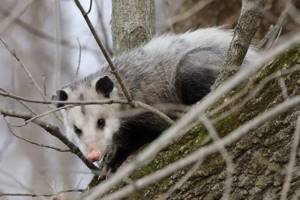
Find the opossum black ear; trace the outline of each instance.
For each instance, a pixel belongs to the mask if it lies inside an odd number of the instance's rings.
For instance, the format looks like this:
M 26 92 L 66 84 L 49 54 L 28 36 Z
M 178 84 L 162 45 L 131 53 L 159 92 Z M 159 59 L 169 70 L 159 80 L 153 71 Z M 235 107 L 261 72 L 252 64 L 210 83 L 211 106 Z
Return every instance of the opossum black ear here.
M 56 93 L 56 94 L 57 95 L 52 97 L 53 100 L 62 101 L 66 101 L 68 98 L 68 93 L 67 95 L 66 91 L 62 90 L 58 90 Z M 59 104 L 58 102 L 57 107 L 61 107 L 65 105 L 66 104 L 60 103 Z
M 113 82 L 108 76 L 103 76 L 105 77 L 102 77 L 97 81 L 95 86 L 97 93 L 100 93 L 104 95 L 104 97 L 109 98 L 110 94 L 112 91 L 114 87 L 114 83 Z

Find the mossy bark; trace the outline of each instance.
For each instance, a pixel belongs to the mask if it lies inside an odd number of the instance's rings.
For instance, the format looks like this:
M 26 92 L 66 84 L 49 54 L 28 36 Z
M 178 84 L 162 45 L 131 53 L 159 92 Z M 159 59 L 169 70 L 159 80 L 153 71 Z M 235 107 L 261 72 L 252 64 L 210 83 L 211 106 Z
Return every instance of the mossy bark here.
M 230 199 L 263 199 L 267 198 L 274 199 L 279 199 L 286 171 L 285 168 L 288 162 L 291 145 L 295 127 L 295 120 L 299 115 L 300 107 L 298 106 L 275 118 L 265 123 L 258 128 L 250 132 L 238 141 L 227 147 L 227 148 L 233 159 L 235 167 L 234 169 L 232 193 Z M 247 81 L 244 86 L 237 89 L 229 94 L 215 106 L 219 105 L 241 90 L 247 88 L 248 93 L 219 112 L 227 111 L 235 107 L 234 111 L 224 118 L 215 122 L 215 125 L 220 135 L 224 136 L 242 124 L 280 103 L 284 101 L 284 99 L 277 79 L 268 82 L 256 96 L 252 98 L 243 106 L 236 106 L 244 100 L 251 91 L 257 86 L 267 77 L 283 69 L 288 69 L 293 67 L 300 63 L 300 45 L 297 45 L 280 56 L 271 63 L 267 65 Z M 171 195 L 169 199 L 218 199 L 222 196 L 224 183 L 226 175 L 226 163 L 220 154 L 215 154 L 208 157 L 188 181 Z M 207 131 L 199 124 L 185 136 L 163 151 L 148 165 L 136 171 L 131 178 L 133 180 L 156 171 L 194 151 L 207 143 Z M 173 175 L 131 195 L 127 199 L 153 199 L 158 198 L 177 182 L 191 167 L 188 167 L 174 173 Z M 289 96 L 300 95 L 300 70 L 287 75 L 283 76 L 284 81 L 288 90 Z M 295 174 L 293 178 L 289 198 L 300 188 L 299 175 Z M 300 153 L 297 154 L 297 168 L 300 164 L 299 157 Z M 212 117 L 213 120 L 218 114 Z

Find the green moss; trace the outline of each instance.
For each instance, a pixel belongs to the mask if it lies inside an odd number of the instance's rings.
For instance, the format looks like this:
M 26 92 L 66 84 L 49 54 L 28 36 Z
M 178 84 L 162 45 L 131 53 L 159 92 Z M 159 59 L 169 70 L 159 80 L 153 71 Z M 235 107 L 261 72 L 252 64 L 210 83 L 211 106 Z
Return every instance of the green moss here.
M 278 57 L 272 61 L 272 63 L 267 65 L 261 70 L 257 73 L 256 78 L 257 81 L 260 81 L 276 71 L 289 68 L 289 67 L 294 65 L 297 63 L 299 63 L 300 55 L 300 44 L 296 45 L 294 47 L 282 54 Z

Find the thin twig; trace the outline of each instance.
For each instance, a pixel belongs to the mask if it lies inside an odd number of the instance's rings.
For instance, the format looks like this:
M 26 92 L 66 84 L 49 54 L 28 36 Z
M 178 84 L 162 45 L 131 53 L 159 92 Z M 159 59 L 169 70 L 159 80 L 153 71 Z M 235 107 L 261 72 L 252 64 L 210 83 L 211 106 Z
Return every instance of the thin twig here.
M 59 152 L 71 152 L 71 150 L 69 149 L 63 149 L 47 145 L 37 143 L 22 137 L 16 134 L 13 130 L 8 121 L 4 118 L 5 121 L 8 129 L 12 135 L 19 139 L 31 144 L 44 148 L 46 148 L 58 151 Z
M 167 25 L 173 25 L 178 22 L 183 21 L 189 18 L 204 8 L 208 5 L 215 1 L 215 0 L 203 0 L 196 3 L 196 4 L 191 7 L 192 8 L 183 13 L 178 15 L 174 16 L 167 20 Z
M 14 19 L 19 17 L 20 16 L 24 14 L 24 13 L 28 8 L 34 1 L 35 0 L 30 0 L 24 3 L 23 2 L 25 1 L 22 1 L 19 3 L 9 17 L 8 15 L 7 18 L 1 21 L 0 26 L 0 36 L 4 32 L 11 23 L 13 23 Z
M 288 91 L 288 90 L 285 83 L 284 79 L 281 77 L 280 77 L 278 81 L 278 83 L 281 89 L 282 95 L 284 99 L 288 99 L 289 98 Z
M 27 120 L 25 120 L 23 124 L 19 125 L 13 125 L 16 127 L 20 127 L 24 126 L 37 119 L 48 115 L 52 113 L 56 112 L 60 110 L 70 108 L 75 106 L 67 105 L 67 106 L 59 107 L 45 112 L 40 114 L 36 115 L 33 117 Z
M 89 8 L 87 12 L 84 14 L 87 15 L 91 12 L 93 3 L 93 0 L 90 0 Z
M 47 132 L 58 139 L 63 143 L 70 148 L 71 152 L 73 153 L 82 160 L 83 164 L 84 162 L 88 168 L 92 170 L 98 170 L 98 168 L 85 157 L 78 147 L 71 142 L 62 134 L 57 126 L 54 126 L 41 120 L 40 120 L 37 119 L 32 122 L 45 130 Z M 0 108 L 0 112 L 4 117 L 7 116 L 15 118 L 18 118 L 26 120 L 30 119 L 30 118 L 34 117 L 33 115 L 25 113 L 11 111 Z
M 283 26 L 286 21 L 289 11 L 291 8 L 291 0 L 288 0 L 286 3 L 285 9 L 281 13 L 277 22 L 272 28 L 271 26 L 269 30 L 267 33 L 257 46 L 260 49 L 268 49 L 272 47 L 276 42 L 277 38 L 279 37 Z
M 71 43 L 71 42 L 64 39 L 62 39 L 59 41 L 58 41 L 52 36 L 47 33 L 35 28 L 30 24 L 26 22 L 19 18 L 14 18 L 14 23 L 18 25 L 20 27 L 26 30 L 30 33 L 48 42 L 53 43 L 59 42 L 60 45 L 73 49 L 77 49 L 77 48 L 76 44 Z M 97 50 L 89 47 L 85 45 L 83 45 L 82 48 L 82 50 L 86 50 L 91 52 L 92 53 L 96 54 L 97 52 Z M 0 13 L 4 15 L 5 16 L 11 16 L 11 14 L 10 12 L 5 10 L 0 7 Z
M 95 40 L 102 52 L 112 72 L 116 78 L 126 98 L 130 103 L 132 102 L 132 98 L 125 84 L 118 71 L 118 70 L 113 63 L 110 57 L 97 34 L 97 33 L 92 24 L 89 18 L 81 4 L 79 0 L 73 0 L 80 11 L 86 22 Z
M 228 200 L 230 195 L 233 179 L 232 174 L 233 176 L 234 170 L 234 165 L 232 159 L 230 155 L 226 149 L 225 146 L 219 146 L 219 150 L 225 161 L 227 166 L 227 176 L 224 185 L 224 190 L 223 195 L 221 199 L 224 200 Z M 204 115 L 203 114 L 200 118 L 201 121 L 208 131 L 210 136 L 213 140 L 215 142 L 217 142 L 221 140 L 215 128 L 210 120 Z
M 44 96 L 47 96 L 47 85 L 46 81 L 47 83 L 47 78 L 45 74 L 43 72 L 42 76 L 43 88 L 43 92 Z
M 40 87 L 37 82 L 33 77 L 31 73 L 28 69 L 23 63 L 20 58 L 19 58 L 14 50 L 10 49 L 6 42 L 2 39 L 0 37 L 0 40 L 3 45 L 7 50 L 14 58 L 20 65 L 22 69 L 23 69 L 30 81 L 37 90 L 41 97 L 45 100 L 47 100 L 47 98 L 44 94 L 42 89 Z M 58 120 L 62 122 L 61 118 L 57 115 L 55 115 Z M 47 106 L 50 108 L 51 110 L 51 106 Z
M 30 99 L 15 95 L 8 92 L 1 92 L 1 87 L 0 89 L 0 96 L 7 97 L 26 102 L 44 104 L 57 104 L 74 105 L 78 106 L 79 105 L 83 105 L 112 104 L 131 104 L 135 106 L 138 106 L 153 113 L 158 115 L 159 116 L 167 122 L 171 124 L 175 122 L 171 119 L 165 114 L 152 106 L 146 104 L 139 101 L 133 101 L 130 103 L 126 100 L 118 100 L 110 99 L 106 100 L 90 101 L 60 101 L 38 100 Z M 56 111 L 61 109 L 51 109 L 50 113 Z M 43 113 L 42 116 L 44 116 Z
M 255 97 L 258 93 L 260 91 L 264 88 L 266 84 L 279 77 L 287 75 L 296 72 L 300 70 L 300 65 L 297 65 L 289 69 L 284 69 L 274 73 L 268 76 L 264 79 L 258 84 L 256 84 L 255 88 L 251 88 L 251 87 L 256 79 L 252 79 L 249 84 L 245 87 L 238 93 L 225 102 L 220 106 L 213 110 L 209 112 L 209 116 L 212 116 L 218 113 L 218 116 L 212 121 L 216 122 L 219 121 L 223 119 L 227 116 L 232 113 L 239 108 L 243 107 L 249 100 Z M 239 102 L 241 98 L 242 97 L 249 92 L 250 90 L 250 92 L 246 97 L 245 96 L 241 102 Z M 230 110 L 224 110 L 227 106 L 228 108 Z M 233 106 L 228 107 L 230 105 L 235 105 Z M 234 102 L 237 101 L 237 103 Z M 221 112 L 223 110 L 225 111 Z
M 6 97 L 22 101 L 27 102 L 41 104 L 56 104 L 75 105 L 86 105 L 105 104 L 112 104 L 116 103 L 121 104 L 127 104 L 129 103 L 125 100 L 115 100 L 111 99 L 107 100 L 89 101 L 65 101 L 47 100 L 38 100 L 26 98 L 7 92 L 1 92 L 0 90 L 0 95 L 4 97 Z
M 14 58 L 20 65 L 21 67 L 24 71 L 30 80 L 30 81 L 34 86 L 37 90 L 41 96 L 42 98 L 46 98 L 45 97 L 43 93 L 43 90 L 41 89 L 39 85 L 33 77 L 31 73 L 18 56 L 14 50 L 10 49 L 7 43 L 1 38 L 0 39 L 0 40 L 3 45 L 7 50 Z
M 75 75 L 75 82 L 78 78 L 80 68 L 81 60 L 81 52 L 82 54 L 81 49 L 82 49 L 81 44 L 78 38 L 77 37 L 77 41 L 79 48 L 78 62 Z
M 9 196 L 13 196 L 17 197 L 15 196 L 24 197 L 50 197 L 57 196 L 61 194 L 68 193 L 72 193 L 76 192 L 81 193 L 87 190 L 83 189 L 71 189 L 69 190 L 63 190 L 59 192 L 50 194 L 35 194 L 31 193 L 33 194 L 27 193 L 1 193 L 0 191 L 0 197 Z
M 151 106 L 149 106 L 149 105 L 139 101 L 132 101 L 133 104 L 137 106 L 147 110 L 157 115 L 158 117 L 159 115 L 162 119 L 170 124 L 172 124 L 175 122 L 165 114 L 160 111 L 157 109 Z
M 288 12 L 288 13 L 291 17 L 292 20 L 298 25 L 300 25 L 300 13 L 298 8 L 294 5 L 293 1 L 291 1 L 290 8 Z
M 300 117 L 299 115 L 297 119 L 296 126 L 294 136 L 292 140 L 291 139 L 292 143 L 290 157 L 289 162 L 287 166 L 287 170 L 285 179 L 281 193 L 281 195 L 280 200 L 286 200 L 288 195 L 288 192 L 290 188 L 291 180 L 292 180 L 294 167 L 296 163 L 296 158 L 299 144 L 300 136 Z
M 98 25 L 99 23 L 103 36 L 104 46 L 105 46 L 107 51 L 110 56 L 114 55 L 113 54 L 111 49 L 109 45 L 109 39 L 108 34 L 105 27 L 103 16 L 103 2 L 102 0 L 100 1 L 95 1 L 97 12 L 99 20 L 99 21 Z
M 16 99 L 13 100 L 15 100 L 19 103 L 30 112 L 34 115 L 37 115 L 37 113 L 33 111 L 33 109 L 29 107 L 26 103 L 20 100 Z M 1 88 L 0 87 L 0 91 L 2 91 L 6 93 L 8 93 L 5 89 Z
M 34 189 L 30 188 L 24 184 L 17 178 L 13 175 L 15 174 L 12 174 L 9 172 L 0 168 L 0 172 L 1 174 L 6 176 L 14 181 L 23 189 L 30 193 L 35 193 Z M 45 199 L 43 196 L 41 199 Z M 3 194 L 1 191 L 0 194 Z

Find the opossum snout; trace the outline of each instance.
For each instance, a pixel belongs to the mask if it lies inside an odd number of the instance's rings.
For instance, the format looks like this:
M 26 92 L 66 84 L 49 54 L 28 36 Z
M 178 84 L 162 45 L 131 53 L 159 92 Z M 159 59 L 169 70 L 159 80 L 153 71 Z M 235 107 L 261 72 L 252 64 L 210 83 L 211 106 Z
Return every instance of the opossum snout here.
M 97 149 L 95 145 L 93 144 L 94 145 L 90 145 L 88 146 L 88 150 L 87 159 L 91 161 L 92 162 L 99 161 L 101 158 L 101 152 L 98 150 Z

